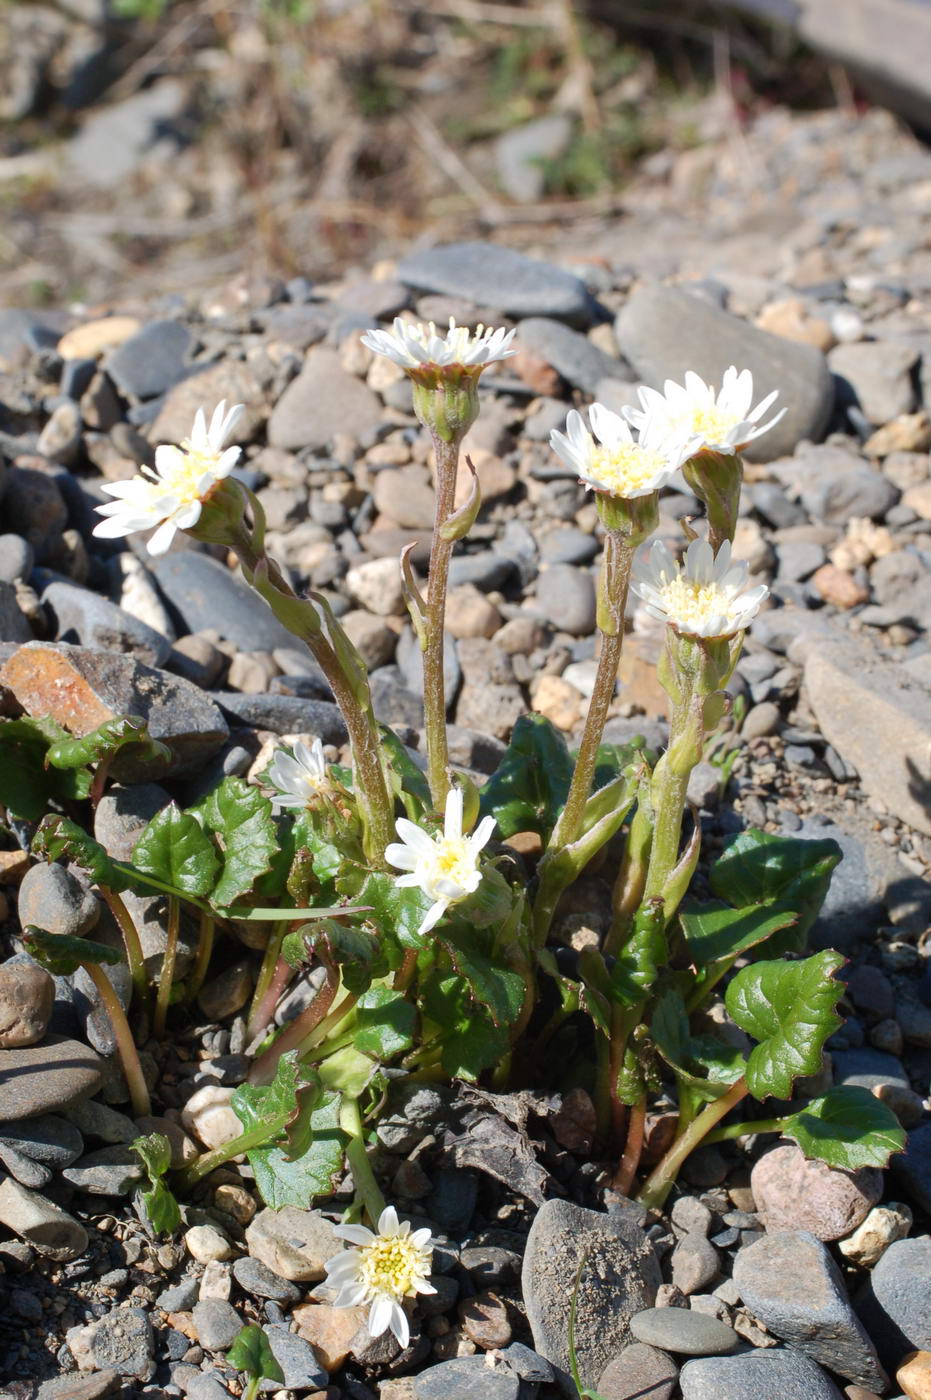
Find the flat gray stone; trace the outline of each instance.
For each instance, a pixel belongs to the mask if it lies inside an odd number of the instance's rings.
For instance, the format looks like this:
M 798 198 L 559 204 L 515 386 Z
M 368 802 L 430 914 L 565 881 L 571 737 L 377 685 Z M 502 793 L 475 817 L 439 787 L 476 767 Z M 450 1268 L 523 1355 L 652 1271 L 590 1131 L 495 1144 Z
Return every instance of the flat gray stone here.
M 736 1348 L 740 1340 L 737 1333 L 725 1323 L 712 1315 L 674 1307 L 647 1309 L 634 1316 L 630 1325 L 631 1334 L 639 1341 L 681 1355 L 701 1356 L 727 1354 Z
M 156 398 L 185 376 L 187 369 L 187 358 L 193 343 L 191 331 L 179 321 L 158 320 L 149 323 L 111 352 L 106 361 L 107 373 L 121 391 L 140 399 Z
M 871 1272 L 864 1288 L 856 1300 L 857 1311 L 886 1365 L 894 1369 L 909 1350 L 931 1350 L 931 1236 L 924 1236 L 896 1241 L 887 1248 Z
M 572 386 L 594 396 L 601 381 L 607 379 L 631 380 L 634 376 L 631 367 L 622 360 L 605 353 L 579 332 L 552 318 L 530 317 L 519 322 L 517 339 L 520 346 L 539 356 L 555 369 Z
M 76 1126 L 66 1118 L 50 1114 L 22 1122 L 10 1121 L 0 1123 L 0 1143 L 6 1144 L 33 1161 L 59 1169 L 69 1166 L 80 1157 L 84 1149 L 82 1134 Z
M 212 629 L 244 651 L 273 650 L 278 647 L 301 648 L 301 644 L 275 617 L 268 605 L 236 574 L 208 555 L 189 550 L 161 556 L 151 564 L 159 587 L 180 618 L 185 632 L 194 633 Z
M 234 1307 L 226 1300 L 214 1298 L 200 1300 L 192 1309 L 192 1324 L 200 1344 L 208 1350 L 221 1350 L 229 1347 L 242 1327 L 242 1319 Z
M 678 1377 L 678 1367 L 671 1357 L 657 1348 L 635 1341 L 625 1348 L 605 1369 L 598 1381 L 596 1389 L 603 1400 L 670 1400 L 675 1391 Z
M 736 1357 L 712 1357 L 690 1361 L 684 1366 L 679 1378 L 683 1400 L 842 1400 L 841 1393 L 824 1371 L 802 1353 L 785 1350 L 755 1350 Z
M 138 1156 L 126 1146 L 109 1146 L 88 1154 L 62 1171 L 62 1176 L 78 1189 L 93 1195 L 118 1196 L 130 1194 L 142 1178 L 143 1172 Z
M 776 337 L 676 287 L 656 283 L 639 286 L 621 309 L 615 325 L 620 351 L 645 383 L 660 390 L 666 377 L 682 384 L 686 371 L 692 369 L 706 381 L 719 386 L 726 369 L 733 364 L 753 373 L 755 402 L 777 388 L 781 393 L 773 411 L 783 406 L 788 410 L 779 424 L 752 444 L 745 455 L 754 460 L 769 461 L 792 452 L 799 440 L 820 440 L 827 426 L 834 400 L 834 384 L 824 356 L 816 348 Z
M 28 620 L 21 610 L 17 601 L 16 590 L 12 583 L 0 580 L 0 642 L 26 642 L 33 639 L 33 632 Z
M 342 715 L 337 705 L 332 702 L 289 695 L 261 693 L 249 695 L 236 692 L 215 692 L 212 697 L 230 715 L 245 724 L 281 735 L 307 733 L 318 736 L 324 744 L 341 744 L 346 741 L 347 733 Z
M 0 1119 L 30 1118 L 66 1109 L 75 1102 L 93 1095 L 100 1087 L 102 1080 L 102 1063 L 93 1050 L 79 1042 L 51 1034 L 42 1044 L 14 1049 L 0 1050 Z
M 69 1348 L 82 1370 L 112 1368 L 124 1377 L 144 1381 L 150 1380 L 156 1368 L 153 1359 L 154 1336 L 149 1318 L 143 1309 L 119 1307 L 90 1324 L 70 1328 L 66 1335 Z
M 892 1171 L 905 1198 L 917 1205 L 924 1214 L 931 1215 L 931 1123 L 925 1123 L 908 1133 L 905 1153 L 893 1157 L 891 1164 Z
M 381 401 L 363 382 L 345 370 L 336 351 L 317 346 L 309 352 L 300 374 L 288 386 L 275 405 L 268 423 L 268 441 L 271 446 L 291 451 L 325 448 L 338 433 L 350 432 L 358 438 L 375 429 L 381 421 L 383 412 Z
M 289 1330 L 286 1324 L 267 1325 L 265 1330 L 271 1350 L 284 1375 L 284 1382 L 270 1382 L 267 1388 L 276 1390 L 282 1388 L 293 1391 L 326 1391 L 328 1384 L 328 1373 L 321 1365 L 310 1343 Z
M 414 1400 L 517 1400 L 521 1393 L 521 1380 L 517 1374 L 489 1367 L 484 1356 L 478 1355 L 454 1359 L 431 1367 L 411 1379 Z
M 446 245 L 413 253 L 399 263 L 397 276 L 406 284 L 418 290 L 463 298 L 479 306 L 493 308 L 513 317 L 549 316 L 573 324 L 588 325 L 593 317 L 593 302 L 581 280 L 566 271 L 542 261 L 530 258 L 514 250 L 483 242 L 466 242 Z
M 587 1254 L 587 1262 L 578 1290 L 576 1349 L 583 1384 L 593 1386 L 609 1361 L 629 1342 L 631 1317 L 652 1305 L 662 1277 L 651 1244 L 629 1214 L 604 1215 L 563 1200 L 547 1200 L 535 1216 L 527 1241 L 522 1273 L 523 1294 L 536 1350 L 556 1367 L 558 1383 L 568 1395 L 573 1393 L 569 1365 L 567 1331 L 572 1283 L 581 1258 Z
M 737 1252 L 732 1277 L 744 1303 L 769 1331 L 837 1374 L 866 1388 L 881 1390 L 888 1383 L 871 1340 L 848 1301 L 842 1274 L 824 1244 L 806 1231 L 787 1231 L 768 1234 Z
M 99 921 L 100 903 L 88 888 L 63 866 L 55 864 L 35 864 L 27 871 L 20 884 L 18 899 L 18 914 L 22 926 L 32 925 L 55 935 L 78 937 L 88 934 Z
M 54 582 L 45 589 L 41 601 L 50 616 L 57 640 L 97 649 L 131 654 L 146 665 L 162 666 L 171 652 L 171 643 L 168 638 L 113 603 L 90 590 L 67 583 Z
M 572 118 L 564 112 L 552 112 L 505 131 L 495 142 L 495 158 L 499 180 L 507 196 L 519 202 L 532 202 L 540 199 L 545 190 L 546 176 L 545 162 L 554 160 L 565 152 L 572 138 L 573 124 Z

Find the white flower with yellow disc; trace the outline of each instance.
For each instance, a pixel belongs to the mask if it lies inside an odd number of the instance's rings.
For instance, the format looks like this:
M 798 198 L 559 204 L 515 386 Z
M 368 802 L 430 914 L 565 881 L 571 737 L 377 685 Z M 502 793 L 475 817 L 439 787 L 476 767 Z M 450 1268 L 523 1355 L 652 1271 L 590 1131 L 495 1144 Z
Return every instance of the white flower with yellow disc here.
M 725 371 L 719 392 L 707 384 L 693 371 L 686 372 L 684 386 L 667 379 L 662 392 L 642 386 L 638 392 L 642 409 L 625 408 L 625 415 L 632 424 L 641 429 L 649 422 L 659 433 L 693 439 L 692 454 L 704 450 L 730 455 L 740 452 L 751 442 L 774 427 L 786 412 L 785 407 L 766 423 L 760 422 L 778 396 L 778 390 L 773 391 L 753 407 L 753 377 L 749 368 L 739 372 L 734 365 Z
M 292 755 L 282 749 L 276 750 L 272 761 L 264 775 L 266 781 L 276 789 L 272 799 L 275 811 L 287 808 L 304 809 L 318 796 L 331 787 L 322 741 L 316 736 L 309 746 L 300 740 L 295 742 Z
M 444 832 L 433 837 L 408 819 L 398 818 L 395 829 L 402 841 L 388 845 L 385 856 L 389 863 L 406 872 L 396 880 L 400 887 L 419 887 L 433 902 L 418 931 L 423 934 L 431 930 L 452 906 L 474 892 L 482 881 L 478 856 L 491 837 L 495 824 L 493 817 L 486 816 L 471 835 L 463 835 L 463 797 L 461 789 L 452 788 L 447 795 L 444 818 Z
M 565 433 L 553 429 L 550 440 L 553 450 L 574 470 L 585 485 L 597 492 L 621 499 L 631 500 L 651 494 L 665 485 L 695 447 L 688 441 L 658 432 L 652 422 L 645 422 L 636 438 L 625 419 L 597 402 L 589 408 L 590 432 L 578 410 L 571 410 L 568 414 Z
M 769 591 L 763 584 L 748 588 L 748 565 L 743 562 L 732 563 L 730 542 L 723 542 L 715 557 L 707 540 L 694 540 L 687 550 L 684 566 L 680 565 L 661 541 L 656 541 L 645 555 L 635 562 L 631 587 L 651 615 L 669 624 L 680 634 L 709 640 L 732 636 L 747 629 Z
M 327 1262 L 325 1286 L 338 1290 L 331 1304 L 336 1307 L 370 1306 L 367 1324 L 370 1336 L 376 1337 L 390 1329 L 403 1349 L 410 1341 L 410 1327 L 402 1301 L 437 1291 L 428 1280 L 432 1262 L 433 1246 L 429 1227 L 412 1231 L 409 1222 L 400 1222 L 394 1206 L 388 1206 L 380 1214 L 376 1233 L 361 1225 L 337 1226 L 334 1232 L 355 1247 L 343 1251 Z
M 396 316 L 391 331 L 376 329 L 368 331 L 361 337 L 362 343 L 375 352 L 385 356 L 406 370 L 416 370 L 423 366 L 481 368 L 516 354 L 511 344 L 516 332 L 478 326 L 473 333 L 466 326 L 457 326 L 452 316 L 446 334 L 439 334 L 434 323 L 410 323 Z

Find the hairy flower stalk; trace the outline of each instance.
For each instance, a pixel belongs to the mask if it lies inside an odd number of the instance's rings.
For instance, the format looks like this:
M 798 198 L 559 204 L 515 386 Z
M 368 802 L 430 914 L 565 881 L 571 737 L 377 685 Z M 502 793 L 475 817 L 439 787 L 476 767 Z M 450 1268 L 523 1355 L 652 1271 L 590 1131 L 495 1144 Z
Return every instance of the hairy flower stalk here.
M 404 368 L 412 381 L 414 408 L 420 422 L 432 433 L 436 467 L 435 514 L 426 604 L 415 590 L 408 589 L 408 603 L 423 655 L 425 729 L 429 783 L 434 810 L 442 812 L 450 786 L 444 674 L 443 670 L 446 602 L 449 566 L 454 544 L 471 529 L 481 503 L 474 471 L 471 495 L 458 511 L 454 508 L 461 442 L 478 415 L 478 380 L 486 367 L 515 353 L 511 346 L 515 332 L 478 327 L 473 334 L 450 318 L 448 333 L 440 336 L 433 323 L 412 325 L 398 317 L 391 331 L 372 330 L 361 338 L 366 346 Z

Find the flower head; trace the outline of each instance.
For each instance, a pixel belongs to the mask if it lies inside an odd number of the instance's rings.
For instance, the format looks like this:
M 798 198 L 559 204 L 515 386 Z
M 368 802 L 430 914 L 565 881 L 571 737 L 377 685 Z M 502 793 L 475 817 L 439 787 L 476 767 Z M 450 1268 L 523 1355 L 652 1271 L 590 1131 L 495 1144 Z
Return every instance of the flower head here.
M 421 935 L 432 929 L 445 914 L 448 908 L 475 891 L 480 883 L 479 854 L 490 838 L 495 825 L 493 817 L 485 817 L 471 835 L 465 837 L 462 832 L 463 808 L 462 790 L 453 788 L 449 791 L 446 801 L 443 833 L 433 837 L 409 820 L 399 817 L 395 828 L 402 842 L 388 845 L 385 855 L 389 863 L 406 872 L 396 880 L 401 887 L 419 887 L 433 902 L 419 929 Z
M 454 318 L 450 317 L 449 328 L 445 336 L 438 333 L 434 324 L 412 324 L 396 316 L 391 331 L 372 329 L 362 336 L 362 342 L 376 353 L 384 355 L 406 370 L 415 372 L 423 367 L 452 367 L 482 369 L 491 363 L 505 359 L 516 353 L 510 346 L 516 332 L 478 326 L 473 334 L 464 326 L 456 326 Z
M 765 584 L 747 588 L 748 566 L 745 562 L 731 563 L 731 544 L 725 540 L 715 557 L 707 540 L 693 540 L 687 551 L 683 569 L 661 541 L 656 541 L 645 556 L 635 563 L 631 588 L 643 601 L 649 613 L 670 625 L 680 634 L 708 639 L 728 637 L 744 630 L 753 619 L 768 591 Z
M 576 471 L 584 484 L 597 492 L 628 500 L 648 495 L 662 487 L 690 454 L 690 443 L 680 437 L 662 436 L 646 414 L 637 439 L 623 417 L 595 402 L 588 410 L 592 431 L 587 430 L 581 415 L 572 409 L 567 417 L 567 432 L 552 431 L 550 440 L 553 450 Z
M 641 428 L 648 421 L 653 422 L 661 432 L 693 438 L 692 453 L 705 450 L 731 455 L 737 453 L 776 424 L 786 412 L 785 407 L 765 424 L 759 422 L 778 397 L 778 390 L 773 391 L 753 407 L 753 378 L 750 370 L 737 371 L 734 365 L 726 370 L 718 393 L 691 370 L 686 373 L 684 387 L 671 380 L 665 381 L 663 393 L 647 387 L 640 387 L 639 394 L 642 410 L 626 409 L 625 413 L 630 422 Z
M 336 1227 L 336 1234 L 356 1247 L 343 1251 L 327 1262 L 326 1284 L 338 1290 L 332 1304 L 337 1307 L 370 1306 L 367 1326 L 371 1336 L 375 1337 L 390 1329 L 403 1348 L 409 1344 L 410 1330 L 402 1300 L 437 1291 L 427 1280 L 431 1267 L 433 1248 L 430 1229 L 424 1228 L 412 1232 L 409 1222 L 400 1222 L 394 1206 L 387 1206 L 380 1215 L 376 1233 L 363 1226 L 351 1225 Z
M 204 409 L 198 409 L 191 435 L 178 446 L 162 444 L 156 448 L 154 468 L 143 467 L 140 474 L 128 480 L 104 485 L 101 490 L 117 499 L 96 509 L 105 518 L 94 527 L 93 535 L 104 538 L 116 538 L 158 526 L 147 545 L 149 554 L 162 554 L 169 548 L 177 530 L 190 529 L 199 520 L 203 506 L 219 482 L 228 476 L 240 458 L 241 448 L 222 446 L 244 411 L 243 404 L 227 410 L 225 400 L 217 406 L 208 425 Z
M 281 749 L 277 750 L 264 778 L 277 790 L 272 799 L 274 809 L 294 808 L 303 809 L 318 795 L 328 789 L 330 785 L 322 741 L 316 736 L 309 747 L 300 740 L 295 744 L 292 755 Z

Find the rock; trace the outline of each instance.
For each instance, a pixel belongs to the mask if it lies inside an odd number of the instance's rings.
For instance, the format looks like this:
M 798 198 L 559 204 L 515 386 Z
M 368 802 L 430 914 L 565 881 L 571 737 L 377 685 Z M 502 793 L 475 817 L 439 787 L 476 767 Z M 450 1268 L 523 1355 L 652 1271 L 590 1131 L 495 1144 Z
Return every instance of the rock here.
M 301 644 L 275 617 L 265 602 L 236 574 L 208 555 L 191 550 L 185 550 L 163 556 L 153 562 L 152 567 L 160 589 L 181 619 L 183 632 L 198 633 L 211 629 L 243 651 L 272 651 L 277 647 L 300 648 Z
M 18 580 L 28 580 L 34 566 L 34 553 L 28 542 L 17 534 L 1 534 L 0 539 L 0 580 L 12 584 Z
M 109 103 L 86 116 L 79 131 L 69 142 L 66 149 L 68 163 L 79 178 L 94 187 L 111 189 L 122 184 L 148 155 L 167 145 L 173 150 L 180 142 L 170 137 L 173 121 L 181 117 L 188 100 L 187 84 L 171 78 L 163 78 L 117 103 Z
M 882 659 L 865 638 L 838 637 L 807 648 L 804 677 L 806 689 L 820 729 L 842 758 L 856 770 L 867 793 L 880 798 L 892 813 L 925 834 L 931 834 L 931 816 L 926 797 L 931 778 L 931 691 L 904 675 L 900 666 Z
M 403 616 L 406 610 L 398 561 L 386 558 L 368 561 L 349 570 L 346 576 L 346 587 L 351 597 L 370 613 L 382 617 L 394 615 Z
M 112 351 L 107 358 L 106 367 L 107 374 L 121 392 L 138 399 L 156 398 L 185 376 L 193 339 L 190 330 L 178 321 L 168 320 L 157 320 L 151 322 Z
M 292 1315 L 300 1336 L 311 1345 L 321 1365 L 330 1373 L 339 1371 L 348 1356 L 353 1339 L 366 1323 L 369 1309 L 365 1307 L 337 1308 L 325 1303 L 312 1303 L 295 1308 Z
M 85 1252 L 88 1246 L 88 1236 L 85 1228 L 64 1211 L 43 1196 L 25 1188 L 7 1177 L 0 1185 L 0 1222 L 31 1245 L 39 1254 L 58 1261 L 72 1260 Z
M 855 1049 L 834 1051 L 832 1055 L 836 1084 L 858 1086 L 873 1090 L 880 1085 L 893 1084 L 904 1089 L 909 1087 L 908 1077 L 900 1060 L 893 1055 L 876 1049 L 863 1047 Z
M 57 1035 L 49 1035 L 41 1044 L 0 1051 L 0 1120 L 36 1117 L 46 1113 L 65 1110 L 72 1104 L 95 1093 L 102 1083 L 102 1065 L 97 1055 L 87 1046 Z
M 332 1223 L 316 1211 L 286 1207 L 279 1211 L 262 1209 L 246 1230 L 246 1239 L 250 1255 L 276 1274 L 287 1280 L 299 1282 L 318 1282 L 324 1278 L 326 1262 L 337 1254 L 344 1247 Z
M 73 875 L 60 865 L 42 863 L 30 867 L 20 884 L 18 898 L 18 914 L 22 926 L 33 925 L 52 934 L 74 937 L 86 935 L 97 924 L 100 914 L 100 906 L 96 897 Z
M 842 1275 L 825 1246 L 807 1232 L 790 1230 L 767 1234 L 739 1251 L 734 1262 L 733 1280 L 745 1305 L 769 1331 L 838 1375 L 856 1383 L 883 1390 L 887 1380 L 870 1339 L 850 1305 Z
M 271 1299 L 280 1303 L 290 1303 L 299 1301 L 302 1296 L 301 1290 L 291 1282 L 283 1278 L 258 1260 L 249 1256 L 244 1256 L 235 1260 L 233 1267 L 233 1276 L 242 1289 L 256 1297 Z
M 905 1357 L 902 1364 L 896 1371 L 896 1380 L 908 1400 L 931 1400 L 931 1351 L 915 1351 Z
M 376 429 L 382 418 L 381 401 L 367 386 L 343 369 L 338 352 L 317 346 L 308 353 L 302 371 L 288 386 L 275 405 L 268 422 L 268 441 L 270 446 L 292 451 L 308 448 L 313 450 L 325 448 L 339 433 L 351 432 L 357 438 Z
M 230 1303 L 220 1299 L 206 1299 L 197 1303 L 192 1310 L 192 1322 L 198 1340 L 202 1346 L 209 1350 L 225 1350 L 230 1346 L 242 1327 L 242 1320 L 236 1310 Z
M 34 457 L 23 459 L 31 464 L 11 468 L 7 473 L 3 502 L 5 526 L 24 537 L 33 550 L 38 561 L 43 562 L 62 545 L 62 534 L 68 523 L 68 510 L 59 487 L 58 474 L 65 475 L 60 468 L 43 468 L 35 464 L 42 460 Z
M 60 644 L 33 642 L 20 647 L 0 669 L 0 683 L 12 692 L 27 713 L 54 718 L 73 734 L 84 735 L 108 719 L 127 714 L 138 714 L 146 721 L 151 735 L 168 746 L 171 757 L 142 764 L 129 745 L 114 758 L 112 776 L 123 781 L 156 779 L 170 773 L 177 775 L 198 770 L 228 737 L 229 730 L 217 707 L 190 683 L 148 667 L 128 657 Z
M 26 617 L 19 607 L 16 588 L 10 583 L 0 580 L 0 642 L 26 642 L 33 639 L 33 631 Z
M 317 1358 L 310 1344 L 290 1331 L 286 1324 L 267 1325 L 265 1330 L 271 1350 L 283 1373 L 283 1387 L 292 1391 L 326 1390 L 328 1385 L 328 1374 Z
M 874 1207 L 853 1233 L 838 1242 L 838 1249 L 848 1259 L 863 1268 L 873 1268 L 891 1244 L 907 1236 L 913 1222 L 912 1212 L 906 1205 L 890 1201 L 887 1205 Z
M 666 377 L 682 384 L 686 370 L 696 371 L 705 381 L 719 386 L 724 372 L 732 364 L 752 370 L 756 400 L 778 387 L 780 393 L 779 404 L 789 409 L 779 424 L 752 444 L 745 455 L 754 460 L 769 461 L 791 452 L 802 439 L 817 440 L 824 434 L 834 402 L 833 381 L 822 353 L 813 347 L 786 341 L 759 329 L 678 288 L 659 284 L 640 285 L 624 304 L 615 324 L 619 349 L 646 383 L 660 390 Z
M 522 1392 L 522 1384 L 519 1376 L 511 1371 L 488 1365 L 485 1356 L 464 1356 L 432 1366 L 416 1375 L 412 1381 L 413 1400 L 518 1400 Z
M 463 1332 L 480 1348 L 487 1351 L 500 1349 L 511 1343 L 512 1329 L 507 1306 L 499 1296 L 492 1292 L 483 1292 L 460 1303 L 458 1313 Z
M 0 1122 L 0 1144 L 9 1145 L 29 1159 L 58 1169 L 69 1166 L 80 1156 L 84 1149 L 81 1131 L 66 1119 L 53 1114 L 20 1122 Z
M 582 696 L 579 690 L 562 677 L 544 673 L 538 677 L 532 691 L 532 710 L 545 716 L 558 728 L 568 732 L 572 730 L 579 721 Z
M 435 496 L 428 469 L 418 464 L 381 470 L 375 477 L 373 492 L 376 507 L 381 514 L 406 529 L 432 531 L 435 517 Z M 395 591 L 399 585 L 400 572 L 396 556 L 390 561 L 394 564 L 396 579 L 392 586 Z
M 511 128 L 500 135 L 495 142 L 495 158 L 498 176 L 502 187 L 509 198 L 521 202 L 536 202 L 544 193 L 546 177 L 545 162 L 554 160 L 565 153 L 572 136 L 572 120 L 566 113 L 553 112 Z
M 561 1386 L 568 1387 L 568 1354 L 566 1337 L 571 1291 L 566 1282 L 574 1277 L 580 1258 L 587 1252 L 588 1263 L 578 1289 L 576 1347 L 583 1384 L 592 1385 L 608 1363 L 630 1339 L 631 1316 L 652 1305 L 661 1277 L 654 1253 L 642 1231 L 626 1215 L 606 1216 L 562 1200 L 550 1199 L 537 1211 L 528 1236 L 522 1274 L 523 1295 L 536 1350 L 558 1368 Z
M 411 692 L 422 697 L 423 693 L 423 654 L 411 627 L 406 627 L 399 637 L 396 655 L 396 661 L 404 683 Z M 447 708 L 451 707 L 455 700 L 462 678 L 462 672 L 456 640 L 448 633 L 444 633 L 444 679 Z
M 111 857 L 125 861 L 130 860 L 141 832 L 154 815 L 169 803 L 170 797 L 165 789 L 154 783 L 141 782 L 127 786 L 112 783 L 98 803 L 94 818 L 94 835 Z
M 208 1223 L 191 1227 L 185 1232 L 184 1241 L 188 1253 L 197 1261 L 205 1264 L 227 1260 L 233 1257 L 234 1251 L 229 1241 L 221 1231 Z
M 907 1351 L 914 1349 L 931 1350 L 931 1236 L 896 1241 L 887 1248 L 873 1269 L 856 1303 L 857 1311 L 886 1365 L 894 1369 Z
M 89 590 L 66 583 L 56 582 L 47 586 L 40 601 L 47 610 L 57 640 L 99 650 L 127 653 L 147 665 L 158 667 L 166 661 L 171 650 L 170 640 L 116 605 Z
M 914 1202 L 926 1214 L 931 1214 L 931 1124 L 925 1123 L 908 1133 L 906 1152 L 892 1158 L 892 1170 L 907 1198 Z
M 91 1099 L 71 1104 L 66 1113 L 67 1120 L 71 1123 L 85 1136 L 95 1138 L 108 1143 L 128 1143 L 138 1136 L 141 1130 L 132 1119 L 105 1104 Z
M 482 307 L 490 307 L 515 318 L 545 316 L 575 324 L 588 325 L 592 319 L 593 305 L 583 282 L 559 268 L 504 247 L 482 242 L 467 242 L 446 245 L 412 253 L 398 264 L 398 275 L 402 282 L 420 291 L 440 293 L 464 299 Z
M 239 1136 L 243 1130 L 242 1126 L 230 1104 L 234 1091 L 232 1087 L 206 1084 L 191 1095 L 181 1113 L 181 1125 L 207 1147 L 212 1149 L 223 1145 Z
M 125 315 L 112 315 L 91 320 L 72 328 L 62 336 L 57 345 L 58 354 L 65 360 L 95 359 L 106 351 L 115 349 L 141 329 L 141 324 L 136 317 Z
M 517 340 L 521 348 L 528 350 L 553 367 L 565 381 L 593 396 L 602 380 L 616 378 L 629 381 L 633 376 L 630 366 L 602 351 L 585 336 L 558 321 L 541 317 L 532 317 L 519 322 Z
M 79 1376 L 72 1374 L 64 1374 L 45 1381 L 40 1385 L 36 1400 L 100 1400 L 118 1394 L 121 1389 L 119 1373 L 110 1368 L 85 1376 Z
M 224 399 L 228 405 L 241 404 L 245 410 L 236 424 L 235 433 L 227 442 L 227 446 L 249 441 L 267 417 L 264 389 L 247 362 L 227 357 L 199 372 L 189 373 L 169 390 L 147 434 L 153 443 L 179 444 L 189 436 L 198 408 L 204 408 L 209 414 L 214 406 Z
M 110 1146 L 85 1155 L 73 1165 L 62 1170 L 62 1176 L 76 1188 L 93 1195 L 120 1196 L 130 1194 L 142 1178 L 143 1172 L 137 1155 L 128 1148 L 121 1146 Z
M 655 1307 L 636 1314 L 631 1320 L 630 1331 L 638 1341 L 682 1355 L 716 1355 L 729 1353 L 737 1347 L 740 1339 L 733 1330 L 714 1316 L 677 1307 Z
M 842 1400 L 839 1390 L 818 1366 L 805 1355 L 791 1350 L 753 1350 L 736 1357 L 711 1357 L 688 1362 L 679 1376 L 683 1400 L 775 1400 Z
M 56 344 L 59 334 L 51 320 L 20 307 L 8 307 L 0 311 L 0 359 L 9 360 L 23 352 L 32 352 L 52 347 Z
M 830 563 L 826 563 L 815 572 L 811 581 L 813 587 L 825 602 L 842 609 L 848 609 L 859 606 L 869 600 L 870 590 L 868 586 L 860 582 L 853 574 Z
M 871 463 L 845 446 L 833 443 L 814 445 L 806 443 L 802 445 L 794 457 L 772 463 L 770 470 L 787 487 L 798 494 L 807 513 L 813 520 L 840 527 L 855 518 L 881 519 L 898 500 L 898 490 Z
M 577 636 L 588 636 L 594 631 L 596 618 L 596 596 L 594 582 L 590 573 L 568 564 L 554 564 L 541 571 L 537 584 L 536 609 L 554 627 Z
M 12 1049 L 34 1045 L 45 1035 L 52 1012 L 55 996 L 55 984 L 49 972 L 34 963 L 6 964 L 0 965 L 0 1049 Z
M 720 1263 L 717 1250 L 702 1234 L 686 1234 L 677 1244 L 671 1256 L 672 1282 L 685 1296 L 706 1290 L 720 1274 Z
M 346 634 L 358 651 L 367 669 L 372 670 L 391 663 L 397 647 L 397 633 L 380 618 L 362 610 L 354 610 L 343 615 L 340 620 Z
M 108 1367 L 117 1371 L 121 1376 L 144 1382 L 152 1378 L 156 1367 L 153 1358 L 154 1338 L 151 1324 L 145 1311 L 141 1308 L 119 1307 L 89 1325 L 70 1328 L 66 1335 L 69 1348 L 80 1370 L 87 1371 Z
M 751 1188 L 758 1211 L 768 1231 L 808 1231 L 819 1240 L 828 1241 L 841 1238 L 859 1225 L 882 1195 L 882 1172 L 874 1168 L 863 1168 L 856 1171 L 836 1170 L 817 1160 L 807 1160 L 798 1146 L 786 1144 L 774 1148 L 757 1161 L 751 1173 Z
M 347 735 L 344 721 L 337 705 L 331 702 L 278 693 L 245 695 L 232 692 L 214 692 L 213 697 L 228 714 L 244 724 L 283 736 L 298 734 L 318 736 L 324 744 L 340 745 L 346 741 Z
M 214 1022 L 225 1020 L 243 1007 L 251 994 L 253 983 L 253 972 L 249 962 L 242 960 L 231 965 L 205 983 L 197 997 L 198 1006 L 209 1021 Z
M 603 1400 L 672 1400 L 678 1377 L 678 1368 L 673 1360 L 664 1352 L 646 1344 L 635 1342 L 625 1347 L 620 1354 L 609 1363 L 599 1378 L 595 1388 Z
M 827 357 L 831 371 L 843 380 L 869 422 L 877 426 L 883 425 L 902 414 L 909 414 L 915 408 L 915 393 L 912 374 L 919 357 L 914 347 L 890 341 L 864 342 L 836 346 Z

